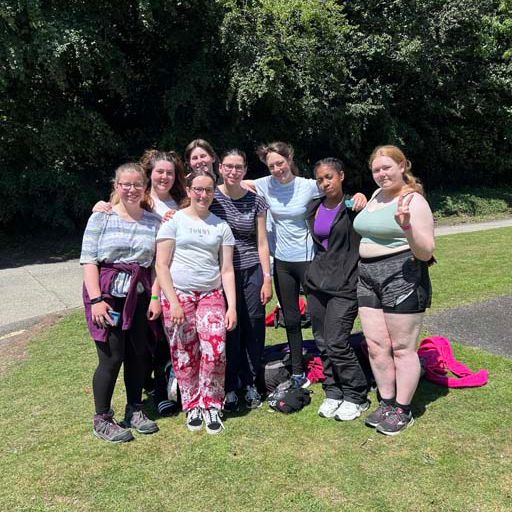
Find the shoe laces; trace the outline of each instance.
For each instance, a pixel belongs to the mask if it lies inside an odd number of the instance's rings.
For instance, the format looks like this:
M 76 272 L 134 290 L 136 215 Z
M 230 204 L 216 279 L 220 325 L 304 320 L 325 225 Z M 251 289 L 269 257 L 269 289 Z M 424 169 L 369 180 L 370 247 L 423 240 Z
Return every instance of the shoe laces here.
M 393 425 L 397 425 L 402 421 L 406 421 L 409 419 L 410 415 L 404 412 L 401 408 L 395 407 L 388 413 L 384 421 Z
M 96 428 L 96 430 L 105 434 L 108 434 L 112 432 L 117 432 L 121 430 L 121 428 L 115 421 L 112 417 L 106 417 L 108 418 L 103 417 L 99 422 L 99 423 Z
M 198 419 L 196 418 L 202 419 L 201 409 L 198 407 L 195 408 L 188 412 L 188 419 L 191 420 Z
M 203 413 L 205 421 L 207 424 L 218 423 L 223 427 L 224 427 L 223 423 L 221 419 L 222 414 L 221 411 L 215 408 L 204 409 Z

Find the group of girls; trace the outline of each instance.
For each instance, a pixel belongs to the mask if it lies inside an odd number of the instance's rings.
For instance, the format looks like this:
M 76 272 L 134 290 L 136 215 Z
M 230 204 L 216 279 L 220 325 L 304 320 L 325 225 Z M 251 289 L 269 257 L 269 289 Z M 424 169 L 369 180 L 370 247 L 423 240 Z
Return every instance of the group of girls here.
M 241 391 L 249 408 L 262 404 L 254 382 L 261 362 L 265 333 L 265 305 L 272 298 L 272 277 L 285 320 L 292 364 L 291 387 L 308 386 L 302 362 L 302 339 L 298 298 L 301 285 L 308 297 L 314 336 L 319 347 L 325 376 L 325 397 L 318 412 L 321 417 L 352 421 L 369 408 L 366 380 L 347 338 L 359 311 L 380 396 L 379 406 L 364 421 L 384 434 L 394 435 L 413 423 L 410 407 L 421 369 L 414 349 L 423 314 L 431 298 L 428 265 L 434 247 L 432 214 L 402 152 L 394 146 L 377 147 L 370 159 L 370 169 L 379 188 L 368 203 L 361 193 L 350 198 L 343 192 L 344 169 L 341 161 L 328 157 L 314 165 L 315 179 L 298 178 L 291 145 L 280 142 L 259 146 L 257 153 L 271 175 L 254 181 L 244 180 L 248 163 L 242 150 L 227 151 L 219 161 L 210 144 L 200 138 L 185 148 L 187 172 L 175 153 L 147 152 L 139 164 L 125 164 L 116 171 L 110 205 L 105 205 L 91 216 L 84 235 L 81 262 L 84 266 L 84 301 L 89 329 L 96 344 L 99 361 L 93 380 L 96 412 L 93 423 L 94 435 L 110 442 L 132 440 L 131 428 L 148 435 L 159 428 L 142 410 L 141 397 L 145 369 L 159 341 L 158 318 L 161 314 L 189 431 L 199 430 L 204 426 L 211 435 L 223 431 L 222 410 L 236 410 Z M 110 402 L 120 367 L 123 362 L 127 401 L 124 420 L 119 424 L 114 420 Z M 275 244 L 273 276 L 271 272 L 267 235 L 267 212 Z M 117 324 L 112 309 L 121 316 Z

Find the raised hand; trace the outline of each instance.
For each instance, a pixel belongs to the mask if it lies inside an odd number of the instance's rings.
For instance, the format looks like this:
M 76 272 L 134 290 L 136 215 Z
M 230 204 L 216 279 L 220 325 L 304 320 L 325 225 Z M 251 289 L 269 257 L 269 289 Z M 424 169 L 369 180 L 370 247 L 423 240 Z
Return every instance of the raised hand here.
M 398 201 L 397 210 L 395 214 L 395 220 L 400 227 L 408 229 L 410 226 L 410 211 L 409 206 L 415 194 L 409 194 L 404 198 L 404 194 L 401 194 Z

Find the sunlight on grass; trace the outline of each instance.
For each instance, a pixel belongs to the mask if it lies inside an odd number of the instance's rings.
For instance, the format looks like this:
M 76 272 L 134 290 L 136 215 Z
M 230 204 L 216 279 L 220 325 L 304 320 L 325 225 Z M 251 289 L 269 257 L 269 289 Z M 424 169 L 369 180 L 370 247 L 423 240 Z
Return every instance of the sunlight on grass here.
M 175 418 L 158 418 L 161 432 L 150 436 L 136 435 L 136 441 L 122 445 L 111 445 L 93 438 L 92 431 L 93 406 L 91 381 L 96 362 L 95 348 L 88 335 L 81 311 L 70 315 L 31 341 L 27 358 L 0 375 L 1 411 L 0 502 L 5 511 L 156 511 L 177 510 L 185 512 L 309 511 L 503 511 L 512 510 L 512 450 L 511 445 L 512 361 L 454 343 L 454 356 L 474 370 L 487 367 L 490 373 L 489 384 L 479 389 L 448 390 L 422 380 L 412 406 L 417 423 L 397 438 L 387 438 L 364 426 L 362 419 L 346 423 L 319 418 L 316 413 L 323 396 L 320 385 L 313 386 L 313 404 L 290 416 L 269 412 L 267 407 L 225 416 L 226 431 L 219 437 L 187 431 L 182 414 Z M 431 270 L 436 310 L 512 292 L 509 258 L 512 229 L 499 230 L 438 238 L 436 254 L 440 262 Z M 124 406 L 124 387 L 120 378 L 112 404 L 120 417 Z M 285 329 L 267 329 L 270 344 L 285 341 Z

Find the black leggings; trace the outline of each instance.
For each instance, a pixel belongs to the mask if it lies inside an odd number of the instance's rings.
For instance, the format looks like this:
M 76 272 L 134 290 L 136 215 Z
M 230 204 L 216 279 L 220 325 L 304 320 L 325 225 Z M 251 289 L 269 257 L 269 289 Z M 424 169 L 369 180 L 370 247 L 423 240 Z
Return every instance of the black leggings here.
M 304 286 L 304 277 L 310 263 L 309 261 L 295 262 L 287 262 L 274 258 L 274 275 L 276 292 L 283 314 L 286 326 L 287 337 L 290 350 L 292 369 L 293 374 L 303 374 L 303 369 L 302 350 L 303 342 L 301 326 L 301 316 L 299 306 L 299 297 L 300 285 Z
M 128 404 L 134 405 L 142 403 L 142 391 L 146 367 L 149 362 L 149 348 L 148 343 L 149 327 L 146 315 L 148 305 L 147 298 L 141 294 L 138 298 L 137 305 L 130 330 L 126 331 L 121 330 L 122 316 L 119 322 L 119 327 L 111 328 L 107 342 L 95 341 L 99 362 L 93 377 L 93 390 L 96 413 L 101 414 L 107 413 L 111 407 L 111 400 L 118 375 L 122 364 L 124 363 L 124 379 Z M 120 298 L 115 301 L 114 310 L 122 313 L 125 300 Z

